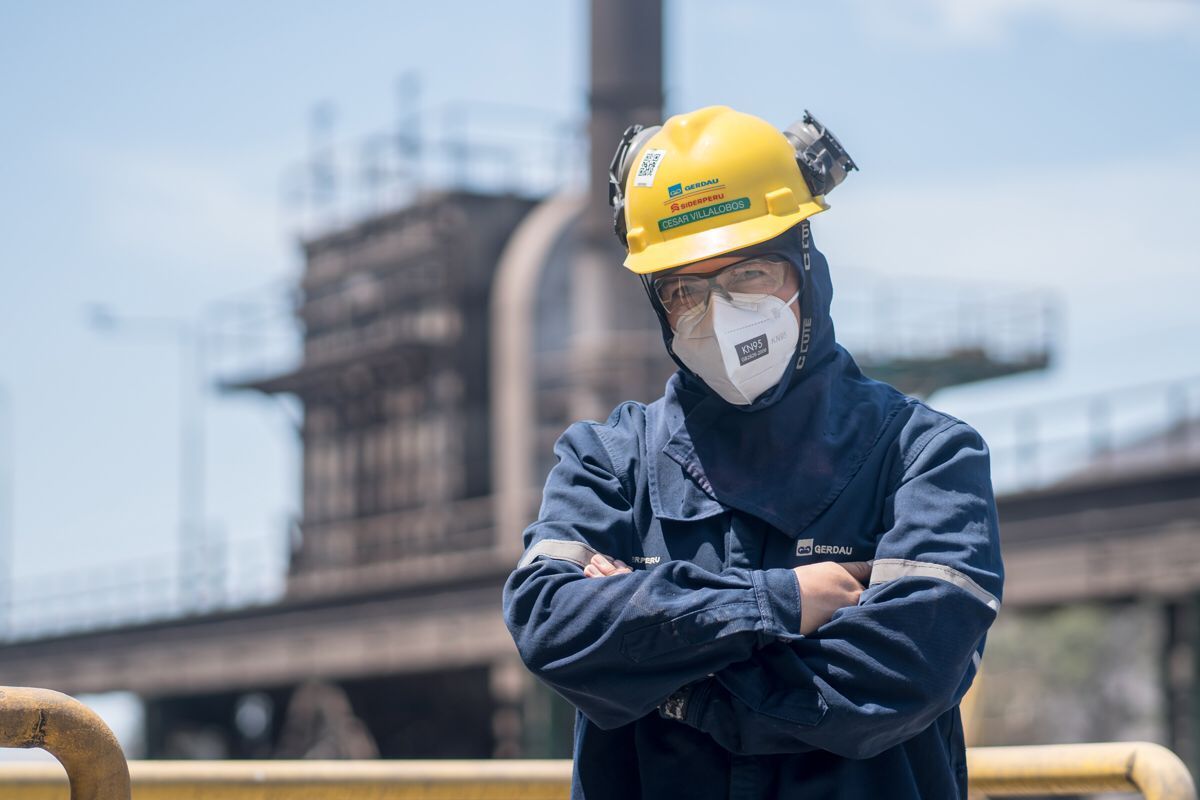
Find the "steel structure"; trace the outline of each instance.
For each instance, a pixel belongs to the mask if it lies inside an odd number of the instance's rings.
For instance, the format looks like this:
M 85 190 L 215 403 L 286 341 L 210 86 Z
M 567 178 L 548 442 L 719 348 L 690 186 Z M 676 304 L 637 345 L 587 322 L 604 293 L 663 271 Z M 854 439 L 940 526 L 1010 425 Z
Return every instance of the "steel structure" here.
M 397 583 L 381 567 L 464 553 L 491 546 L 491 484 L 488 428 L 490 375 L 486 345 L 492 330 L 490 302 L 495 264 L 510 232 L 534 205 L 528 200 L 453 192 L 428 198 L 425 202 L 304 243 L 306 262 L 297 317 L 305 332 L 302 366 L 285 374 L 241 385 L 264 392 L 295 394 L 304 404 L 303 504 L 300 544 L 293 554 L 288 587 L 289 595 L 344 594 Z

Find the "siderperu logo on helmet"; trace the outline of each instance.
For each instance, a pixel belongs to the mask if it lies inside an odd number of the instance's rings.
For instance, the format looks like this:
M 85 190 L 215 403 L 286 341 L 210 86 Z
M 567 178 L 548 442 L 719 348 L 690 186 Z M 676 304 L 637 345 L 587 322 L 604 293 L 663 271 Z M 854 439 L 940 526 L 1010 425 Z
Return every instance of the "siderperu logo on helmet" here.
M 684 201 L 671 203 L 670 208 L 671 211 L 683 211 L 689 208 L 719 201 L 725 199 L 725 192 L 715 192 L 717 193 L 707 194 Z

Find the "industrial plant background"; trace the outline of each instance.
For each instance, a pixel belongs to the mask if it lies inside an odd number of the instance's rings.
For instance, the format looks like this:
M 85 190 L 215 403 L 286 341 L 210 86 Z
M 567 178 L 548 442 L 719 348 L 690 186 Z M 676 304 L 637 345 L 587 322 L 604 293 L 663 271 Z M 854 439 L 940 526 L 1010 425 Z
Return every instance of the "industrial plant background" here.
M 45 686 L 83 696 L 111 721 L 131 755 L 152 758 L 559 757 L 569 755 L 574 711 L 523 669 L 499 616 L 500 587 L 519 557 L 558 434 L 574 419 L 603 418 L 620 400 L 656 398 L 673 369 L 639 282 L 623 269 L 605 193 L 609 159 L 624 128 L 711 103 L 727 104 L 786 126 L 809 108 L 834 129 L 861 166 L 812 227 L 833 268 L 837 335 L 866 371 L 978 426 L 991 445 L 1008 577 L 1004 606 L 965 715 L 976 745 L 1143 738 L 1163 742 L 1200 768 L 1200 328 L 1194 188 L 1200 181 L 1200 4 L 1166 0 L 850 3 L 545 1 L 504 4 L 354 3 L 324 10 L 279 2 L 6 7 L 0 11 L 0 95 L 4 100 L 0 283 L 0 684 Z

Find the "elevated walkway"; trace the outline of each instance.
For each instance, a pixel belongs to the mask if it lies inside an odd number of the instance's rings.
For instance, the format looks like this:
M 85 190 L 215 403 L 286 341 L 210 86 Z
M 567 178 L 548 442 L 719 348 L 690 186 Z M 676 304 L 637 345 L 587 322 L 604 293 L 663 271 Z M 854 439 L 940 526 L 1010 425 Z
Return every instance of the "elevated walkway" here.
M 941 389 L 1045 368 L 1051 363 L 1059 318 L 1058 300 L 1049 291 L 981 282 L 949 282 L 879 275 L 874 272 L 847 270 L 836 273 L 833 315 L 840 343 L 848 348 L 868 376 L 890 383 L 905 392 L 926 397 Z
M 1200 590 L 1200 378 L 1132 387 L 1121 391 L 1072 398 L 1003 412 L 1002 420 L 981 415 L 978 422 L 991 444 L 1007 573 L 1005 592 L 1006 606 L 1056 604 L 1091 600 L 1142 597 L 1170 598 Z

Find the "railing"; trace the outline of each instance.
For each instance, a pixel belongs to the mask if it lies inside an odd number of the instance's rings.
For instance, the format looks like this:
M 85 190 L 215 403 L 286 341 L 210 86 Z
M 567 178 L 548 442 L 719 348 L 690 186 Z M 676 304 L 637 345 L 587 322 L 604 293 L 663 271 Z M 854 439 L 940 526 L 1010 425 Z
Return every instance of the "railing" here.
M 1178 461 L 1200 461 L 1200 376 L 1173 381 L 1153 383 L 1010 409 L 972 414 L 968 419 L 987 438 L 992 454 L 993 480 L 998 492 L 1028 490 L 1057 482 L 1160 469 Z
M 113 734 L 90 709 L 69 697 L 50 690 L 0 687 L 0 747 L 41 748 L 56 756 L 67 774 L 49 764 L 12 764 L 0 766 L 0 794 L 8 798 L 16 788 L 24 800 L 62 799 L 64 784 L 69 782 L 71 800 L 129 800 L 132 786 L 138 800 L 164 800 L 185 797 L 195 800 L 285 800 L 362 797 L 383 800 L 474 798 L 478 800 L 556 800 L 568 796 L 571 773 L 570 761 L 304 761 L 136 762 L 129 766 Z M 1147 742 L 1015 747 L 972 748 L 967 752 L 972 796 L 1064 795 L 1085 792 L 1137 791 L 1149 800 L 1196 800 L 1195 784 L 1183 763 L 1167 749 Z
M 129 766 L 136 800 L 172 800 L 183 796 L 194 800 L 317 800 L 321 798 L 394 800 L 563 800 L 569 793 L 571 770 L 570 761 L 310 761 L 134 762 Z M 1021 747 L 973 748 L 968 753 L 972 797 L 1058 796 L 1092 792 L 1139 792 L 1148 800 L 1197 800 L 1190 774 L 1176 756 L 1163 747 L 1145 742 Z M 51 765 L 7 765 L 0 768 L 0 789 L 19 786 L 23 800 L 61 800 L 65 776 Z
M 357 800 L 565 800 L 569 795 L 571 764 L 564 761 L 437 761 L 182 761 L 134 762 L 129 765 L 135 800 Z M 19 787 L 21 800 L 65 800 L 62 771 L 49 764 L 0 765 L 0 796 L 7 796 L 7 786 Z
M 308 523 L 303 527 L 304 545 L 295 556 L 293 570 L 300 573 L 315 572 L 367 565 L 419 556 L 458 552 L 490 546 L 492 542 L 494 498 L 489 495 L 461 500 L 429 501 L 423 506 L 397 511 L 376 514 L 360 519 Z
M 402 103 L 402 120 L 390 130 L 349 138 L 334 137 L 331 108 L 314 118 L 309 156 L 287 169 L 284 178 L 284 199 L 294 222 L 307 237 L 336 227 L 341 221 L 402 207 L 421 191 L 450 189 L 543 196 L 565 186 L 583 186 L 586 182 L 587 153 L 586 120 L 561 117 L 547 110 L 499 104 L 456 104 L 419 108 L 413 97 Z
M 65 778 L 69 781 L 71 800 L 128 800 L 130 796 L 130 776 L 122 750 L 114 735 L 99 717 L 83 704 L 65 695 L 46 689 L 0 687 L 0 748 L 40 748 L 55 756 L 66 771 L 65 776 L 55 767 L 22 779 L 20 769 L 0 771 L 0 794 L 6 797 L 12 796 L 5 786 L 20 785 L 22 800 L 35 800 L 42 797 L 63 797 L 61 786 Z
M 1056 796 L 1100 792 L 1139 792 L 1148 800 L 1196 800 L 1196 790 L 1190 773 L 1175 754 L 1160 745 L 1141 742 L 1034 746 L 973 748 L 968 751 L 968 771 L 972 793 L 1009 797 L 1040 795 Z
M 167 553 L 100 566 L 17 578 L 7 595 L 8 602 L 1 610 L 0 642 L 43 638 L 125 625 L 133 625 L 272 603 L 283 595 L 288 559 L 284 537 L 277 536 L 212 543 L 186 561 L 195 566 L 184 575 L 179 574 L 180 557 Z
M 185 560 L 194 567 L 181 576 L 179 556 L 168 553 L 82 569 L 20 577 L 0 601 L 0 643 L 52 637 L 278 603 L 287 588 L 290 561 L 294 586 L 320 584 L 324 579 L 351 571 L 399 564 L 425 556 L 488 550 L 493 542 L 493 497 L 486 496 L 434 504 L 359 520 L 311 526 L 305 548 L 289 554 L 290 544 L 282 534 L 224 542 L 215 539 Z
M 958 282 L 929 279 L 890 279 L 878 273 L 853 270 L 839 278 L 835 294 L 833 312 L 838 338 L 863 363 L 910 359 L 927 360 L 971 352 L 1000 363 L 1025 364 L 1047 360 L 1057 334 L 1059 314 L 1057 296 L 1046 290 L 990 284 L 986 282 Z

